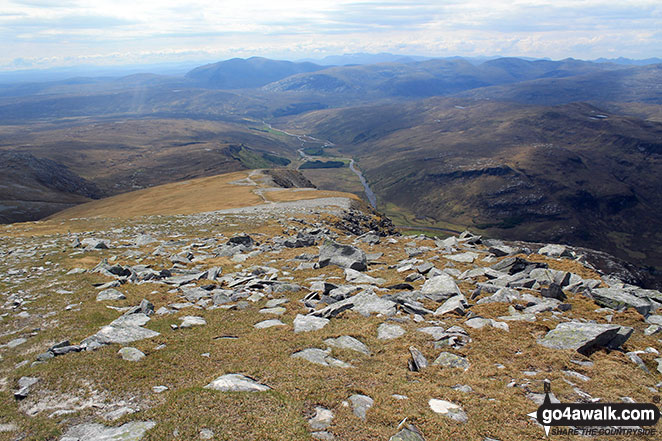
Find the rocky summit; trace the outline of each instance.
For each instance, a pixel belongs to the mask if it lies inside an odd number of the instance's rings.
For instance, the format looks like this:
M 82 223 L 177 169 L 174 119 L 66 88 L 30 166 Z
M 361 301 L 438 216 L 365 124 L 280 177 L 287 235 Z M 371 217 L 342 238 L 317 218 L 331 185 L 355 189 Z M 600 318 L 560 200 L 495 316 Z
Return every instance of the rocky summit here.
M 562 402 L 651 402 L 662 389 L 662 293 L 633 285 L 620 273 L 606 272 L 583 250 L 549 244 L 497 241 L 466 232 L 454 237 L 403 236 L 384 218 L 353 198 L 330 197 L 233 208 L 211 212 L 117 218 L 98 216 L 3 226 L 0 242 L 0 384 L 1 396 L 0 439 L 15 440 L 313 440 L 506 440 L 543 439 L 544 431 L 529 415 L 542 403 L 544 381 L 549 381 L 555 398 Z

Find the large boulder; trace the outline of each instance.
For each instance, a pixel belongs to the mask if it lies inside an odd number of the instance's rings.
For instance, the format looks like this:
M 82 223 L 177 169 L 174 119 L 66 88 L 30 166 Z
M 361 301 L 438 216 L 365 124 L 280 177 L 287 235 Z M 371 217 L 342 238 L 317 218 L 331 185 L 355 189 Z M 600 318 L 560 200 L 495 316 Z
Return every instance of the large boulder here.
M 461 292 L 452 276 L 445 273 L 442 273 L 431 278 L 425 282 L 421 290 L 421 291 L 426 297 L 436 301 L 443 301 L 457 295 L 461 295 Z
M 591 295 L 596 303 L 601 306 L 607 307 L 618 310 L 621 310 L 629 308 L 634 308 L 641 314 L 646 316 L 650 313 L 652 306 L 651 302 L 617 288 L 598 288 L 591 291 Z
M 327 240 L 320 248 L 319 263 L 320 268 L 330 265 L 335 265 L 344 268 L 349 268 L 358 271 L 365 271 L 367 268 L 367 258 L 365 252 L 358 248 L 349 245 L 339 244 L 335 242 Z
M 548 332 L 539 342 L 543 346 L 556 349 L 573 349 L 582 354 L 588 354 L 599 347 L 606 347 L 615 348 L 612 342 L 621 344 L 624 343 L 624 335 L 620 334 L 622 326 L 614 325 L 573 322 L 561 323 L 554 329 Z

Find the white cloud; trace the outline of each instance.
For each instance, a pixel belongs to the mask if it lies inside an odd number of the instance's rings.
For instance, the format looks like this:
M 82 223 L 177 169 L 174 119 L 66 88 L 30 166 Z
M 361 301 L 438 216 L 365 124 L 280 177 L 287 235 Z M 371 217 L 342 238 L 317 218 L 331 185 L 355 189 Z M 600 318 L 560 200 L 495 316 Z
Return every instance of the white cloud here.
M 124 0 L 5 0 L 0 16 L 0 66 L 10 66 L 15 58 L 47 66 L 93 59 L 99 64 L 108 63 L 135 62 L 141 57 L 171 58 L 200 56 L 217 57 L 240 55 L 287 56 L 293 58 L 341 52 L 372 52 L 381 51 L 442 56 L 455 55 L 515 55 L 594 58 L 617 55 L 641 58 L 661 55 L 658 48 L 662 46 L 662 4 L 657 0 L 526 0 L 497 1 L 493 0 L 423 0 L 361 1 L 339 0 L 284 1 Z

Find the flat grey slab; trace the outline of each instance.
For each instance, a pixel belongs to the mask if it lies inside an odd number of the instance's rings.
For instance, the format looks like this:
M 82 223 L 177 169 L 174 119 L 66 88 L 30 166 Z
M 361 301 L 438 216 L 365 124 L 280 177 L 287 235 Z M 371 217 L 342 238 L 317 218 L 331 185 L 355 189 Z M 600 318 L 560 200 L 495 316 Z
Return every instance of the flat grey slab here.
M 406 332 L 400 325 L 383 323 L 378 327 L 378 339 L 383 340 L 395 339 L 405 334 Z
M 150 421 L 140 422 L 142 421 L 133 421 L 118 427 L 108 427 L 101 424 L 83 424 L 74 426 L 68 429 L 59 441 L 137 441 L 143 438 L 146 432 L 157 424 Z
M 614 325 L 573 322 L 560 323 L 556 328 L 548 332 L 539 342 L 543 346 L 556 349 L 573 349 L 581 353 L 586 353 L 595 347 L 604 346 L 616 337 L 621 328 L 620 326 Z
M 371 352 L 367 346 L 356 338 L 349 336 L 341 336 L 336 338 L 331 338 L 324 340 L 324 343 L 330 346 L 336 347 L 338 348 L 347 349 L 362 353 L 370 356 Z
M 352 406 L 354 415 L 364 420 L 366 419 L 368 409 L 372 407 L 375 401 L 370 397 L 365 395 L 356 394 L 349 397 L 349 400 Z
M 308 315 L 304 315 L 298 314 L 293 322 L 294 326 L 294 331 L 295 333 L 315 331 L 323 328 L 329 321 L 329 319 Z
M 204 387 L 207 389 L 211 389 L 224 392 L 255 392 L 266 391 L 271 389 L 269 386 L 259 383 L 255 380 L 240 374 L 226 374 L 219 377 Z
M 333 367 L 348 368 L 352 367 L 351 365 L 333 357 L 330 354 L 330 349 L 324 350 L 317 348 L 309 348 L 297 352 L 291 355 L 291 358 L 300 358 L 319 365 L 329 367 Z
M 271 320 L 267 320 L 259 322 L 253 325 L 254 328 L 259 329 L 264 329 L 277 326 L 286 326 L 286 324 L 281 321 L 277 319 L 269 319 Z

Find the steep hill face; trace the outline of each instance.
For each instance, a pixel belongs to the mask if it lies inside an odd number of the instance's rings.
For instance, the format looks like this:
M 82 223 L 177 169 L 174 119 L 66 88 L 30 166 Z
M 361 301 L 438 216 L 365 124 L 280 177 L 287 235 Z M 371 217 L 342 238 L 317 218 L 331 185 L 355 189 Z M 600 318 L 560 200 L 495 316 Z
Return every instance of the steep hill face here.
M 513 104 L 451 100 L 430 100 L 405 106 L 378 106 L 347 110 L 314 112 L 294 121 L 292 126 L 333 142 L 338 148 L 355 157 L 383 207 L 394 214 L 402 206 L 420 223 L 433 226 L 466 225 L 480 229 L 496 237 L 569 243 L 605 250 L 640 264 L 662 267 L 662 244 L 658 228 L 662 204 L 662 185 L 658 177 L 662 171 L 662 124 L 610 114 L 588 104 L 575 104 L 551 108 L 530 107 Z
M 199 67 L 186 74 L 186 78 L 196 81 L 200 85 L 207 87 L 222 89 L 236 89 L 260 87 L 267 84 L 298 73 L 313 72 L 325 68 L 312 63 L 297 63 L 286 61 L 272 60 L 260 57 L 252 57 L 247 59 L 236 58 Z
M 551 384 L 553 398 L 565 403 L 650 403 L 660 393 L 662 374 L 662 293 L 632 285 L 637 279 L 614 261 L 607 273 L 594 264 L 592 252 L 556 245 L 491 241 L 467 232 L 442 239 L 399 235 L 387 219 L 348 196 L 302 198 L 314 189 L 270 190 L 264 176 L 222 176 L 224 197 L 236 205 L 223 210 L 177 214 L 134 212 L 127 218 L 115 217 L 132 202 L 112 197 L 103 213 L 93 202 L 84 217 L 0 226 L 0 308 L 0 374 L 2 379 L 2 437 L 27 441 L 125 439 L 147 441 L 212 439 L 293 441 L 315 439 L 418 441 L 446 439 L 544 439 L 544 429 L 530 416 L 543 402 L 546 381 Z M 168 188 L 176 201 L 204 201 L 199 190 L 211 181 L 199 181 Z M 247 189 L 271 199 L 267 203 L 240 205 Z M 137 192 L 132 203 L 138 205 L 145 192 Z M 280 203 L 274 193 L 293 198 Z
M 0 223 L 7 223 L 34 220 L 42 218 L 67 207 L 101 197 L 102 193 L 94 183 L 88 181 L 73 173 L 65 166 L 49 159 L 39 158 L 27 153 L 12 151 L 0 151 L 0 186 L 2 190 L 0 204 Z

